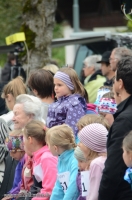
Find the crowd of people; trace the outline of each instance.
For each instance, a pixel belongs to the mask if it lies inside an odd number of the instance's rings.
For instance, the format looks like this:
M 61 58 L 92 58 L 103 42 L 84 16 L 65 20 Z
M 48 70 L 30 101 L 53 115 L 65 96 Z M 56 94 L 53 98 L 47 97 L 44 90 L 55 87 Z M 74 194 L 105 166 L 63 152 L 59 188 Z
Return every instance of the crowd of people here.
M 10 81 L 4 86 L 1 97 L 5 100 L 9 112 L 0 117 L 0 199 L 5 200 L 9 199 L 14 200 L 77 200 L 132 200 L 132 193 L 131 189 L 132 185 L 132 51 L 125 47 L 116 47 L 112 52 L 108 51 L 103 53 L 103 55 L 92 55 L 87 57 L 84 61 L 84 68 L 83 68 L 85 79 L 83 85 L 80 81 L 74 69 L 66 67 L 59 68 L 54 65 L 47 65 L 43 68 L 32 72 L 28 78 L 26 86 L 22 77 L 18 76 Z

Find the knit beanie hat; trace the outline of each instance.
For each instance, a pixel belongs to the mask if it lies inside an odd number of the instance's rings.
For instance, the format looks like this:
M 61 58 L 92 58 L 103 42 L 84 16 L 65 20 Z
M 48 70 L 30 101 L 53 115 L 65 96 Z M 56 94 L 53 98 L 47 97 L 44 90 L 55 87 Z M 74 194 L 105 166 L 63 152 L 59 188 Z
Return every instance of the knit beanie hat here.
M 74 154 L 74 155 L 77 160 L 84 161 L 85 163 L 86 160 L 83 153 L 78 145 L 75 149 Z
M 105 94 L 111 91 L 110 90 L 109 88 L 101 88 L 99 89 L 98 89 L 96 101 L 93 103 L 96 105 L 98 105 L 100 101 L 100 100 L 103 96 Z
M 105 98 L 101 98 L 98 106 L 98 112 L 103 113 L 115 114 L 116 110 L 117 110 L 117 106 L 115 100 L 116 99 Z
M 108 131 L 107 130 L 102 124 L 96 123 L 91 124 L 86 126 L 80 131 L 78 136 L 80 141 L 81 142 L 87 147 L 92 150 L 98 153 L 101 153 L 106 152 L 106 144 Z

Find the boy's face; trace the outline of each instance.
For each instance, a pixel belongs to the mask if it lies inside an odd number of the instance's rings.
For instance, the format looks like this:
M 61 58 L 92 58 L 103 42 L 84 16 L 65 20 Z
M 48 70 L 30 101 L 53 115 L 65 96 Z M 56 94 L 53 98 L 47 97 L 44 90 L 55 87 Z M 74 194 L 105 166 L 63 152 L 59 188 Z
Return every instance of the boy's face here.
M 10 151 L 10 156 L 14 159 L 18 161 L 21 160 L 25 153 L 24 151 L 15 151 L 17 152 Z
M 127 152 L 123 147 L 123 157 L 124 163 L 125 163 L 127 167 L 132 167 L 132 160 L 131 162 L 132 158 L 132 152 Z
M 84 161 L 78 160 L 78 166 L 80 170 L 81 171 L 85 171 L 87 167 L 88 164 Z

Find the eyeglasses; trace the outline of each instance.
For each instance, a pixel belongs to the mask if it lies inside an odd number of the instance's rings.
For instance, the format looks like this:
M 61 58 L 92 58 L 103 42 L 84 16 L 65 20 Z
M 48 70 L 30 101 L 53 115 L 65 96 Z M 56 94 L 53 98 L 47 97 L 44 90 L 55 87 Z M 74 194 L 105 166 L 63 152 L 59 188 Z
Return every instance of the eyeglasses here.
M 116 60 L 118 58 L 109 58 L 109 62 L 112 60 Z

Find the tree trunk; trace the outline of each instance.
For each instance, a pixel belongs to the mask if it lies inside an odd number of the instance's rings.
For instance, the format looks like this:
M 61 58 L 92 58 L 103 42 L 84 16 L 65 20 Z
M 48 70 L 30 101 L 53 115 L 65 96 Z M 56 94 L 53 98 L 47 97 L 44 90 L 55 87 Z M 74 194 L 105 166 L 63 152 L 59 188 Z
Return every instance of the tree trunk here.
M 29 49 L 29 56 L 26 56 L 27 64 L 24 65 L 25 70 L 26 69 L 30 68 L 30 70 L 41 68 L 50 61 L 51 55 L 51 49 L 50 45 L 52 40 L 52 36 L 55 20 L 55 12 L 57 4 L 57 0 L 24 0 L 23 3 L 23 17 L 22 15 L 23 21 L 21 31 L 25 32 L 26 37 L 26 41 Z

